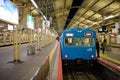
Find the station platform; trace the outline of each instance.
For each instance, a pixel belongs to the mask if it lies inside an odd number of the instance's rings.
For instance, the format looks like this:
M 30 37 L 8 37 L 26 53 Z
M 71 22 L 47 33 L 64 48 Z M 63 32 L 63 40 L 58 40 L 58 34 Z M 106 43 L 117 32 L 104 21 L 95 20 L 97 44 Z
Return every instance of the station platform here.
M 109 44 L 110 47 L 119 48 L 120 48 L 120 44 L 114 44 L 116 43 L 112 44 Z
M 49 68 L 50 68 L 49 75 L 47 79 L 50 80 L 57 80 L 58 76 L 59 75 L 55 73 L 58 71 L 58 61 L 59 57 L 58 42 L 56 41 L 47 46 L 43 48 L 42 47 L 40 51 L 36 50 L 36 53 L 33 55 L 27 55 L 27 48 L 28 44 L 22 44 L 21 47 L 21 61 L 24 61 L 21 63 L 10 63 L 13 59 L 13 46 L 0 47 L 0 80 L 34 80 L 34 78 L 36 74 L 38 71 L 38 70 L 43 64 L 46 60 L 46 58 L 50 57 L 49 58 L 50 65 Z
M 111 44 L 107 47 L 109 47 L 109 50 L 106 49 L 104 54 L 103 52 L 102 54 L 102 49 L 100 52 L 100 56 L 101 58 L 106 60 L 116 65 L 120 66 L 120 45 L 118 44 Z
M 63 80 L 58 77 L 60 70 L 62 71 L 62 70 L 59 65 L 61 63 L 59 62 L 60 54 L 58 53 L 61 53 L 59 48 L 58 46 L 58 42 L 56 42 L 58 41 L 54 42 L 47 46 L 43 48 L 42 47 L 40 51 L 36 50 L 34 55 L 27 55 L 27 48 L 28 44 L 22 44 L 21 47 L 21 61 L 23 61 L 23 63 L 10 63 L 13 59 L 13 46 L 6 46 L 0 47 L 0 80 L 34 80 L 33 78 L 35 77 L 36 73 L 43 63 L 44 62 L 45 62 L 47 57 L 49 57 L 50 67 L 49 75 L 47 80 Z M 118 47 L 110 46 L 110 49 L 112 50 L 106 50 L 104 54 L 103 54 L 101 50 L 100 54 L 100 58 L 108 61 L 119 66 L 120 66 L 120 55 L 119 51 L 120 53 L 120 48 Z

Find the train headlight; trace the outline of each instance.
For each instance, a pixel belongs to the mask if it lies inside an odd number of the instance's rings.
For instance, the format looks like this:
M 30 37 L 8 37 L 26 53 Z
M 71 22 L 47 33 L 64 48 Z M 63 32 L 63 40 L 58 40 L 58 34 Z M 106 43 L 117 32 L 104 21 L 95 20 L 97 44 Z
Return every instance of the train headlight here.
M 96 56 L 92 55 L 91 54 L 91 58 L 94 58 Z
M 63 56 L 66 58 L 68 58 L 68 55 L 66 54 Z

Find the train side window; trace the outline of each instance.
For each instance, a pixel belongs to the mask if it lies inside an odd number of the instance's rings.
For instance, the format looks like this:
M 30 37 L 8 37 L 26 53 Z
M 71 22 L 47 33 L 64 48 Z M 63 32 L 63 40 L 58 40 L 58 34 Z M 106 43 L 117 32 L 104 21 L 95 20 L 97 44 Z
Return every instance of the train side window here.
M 94 39 L 92 38 L 85 38 L 83 39 L 84 43 L 84 46 L 93 46 L 94 44 Z
M 94 44 L 94 39 L 92 38 L 65 38 L 65 46 L 93 46 Z

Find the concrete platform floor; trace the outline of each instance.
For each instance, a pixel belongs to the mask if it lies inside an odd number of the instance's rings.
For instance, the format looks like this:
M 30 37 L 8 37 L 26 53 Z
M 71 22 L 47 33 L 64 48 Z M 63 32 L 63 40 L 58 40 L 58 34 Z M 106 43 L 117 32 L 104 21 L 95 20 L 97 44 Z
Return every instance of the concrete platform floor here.
M 23 61 L 23 63 L 10 63 L 8 62 L 13 61 L 13 46 L 1 47 L 0 50 L 0 80 L 30 80 L 36 72 L 39 67 L 40 67 L 44 60 L 45 60 L 46 56 L 48 56 L 50 52 L 53 48 L 55 46 L 56 42 L 53 43 L 43 48 L 39 51 L 37 51 L 35 55 L 27 55 L 27 48 L 28 44 L 23 44 L 21 47 L 21 61 Z M 51 77 L 51 76 L 53 72 L 51 72 L 55 69 L 54 68 L 55 60 L 58 60 L 56 59 L 57 53 L 54 53 L 56 54 L 52 57 L 55 59 L 52 59 L 50 64 L 52 65 L 50 73 L 51 80 L 56 80 L 52 78 L 54 77 Z M 53 60 L 54 62 L 52 62 Z M 57 64 L 56 65 L 57 67 Z M 55 76 L 55 73 L 54 74 Z

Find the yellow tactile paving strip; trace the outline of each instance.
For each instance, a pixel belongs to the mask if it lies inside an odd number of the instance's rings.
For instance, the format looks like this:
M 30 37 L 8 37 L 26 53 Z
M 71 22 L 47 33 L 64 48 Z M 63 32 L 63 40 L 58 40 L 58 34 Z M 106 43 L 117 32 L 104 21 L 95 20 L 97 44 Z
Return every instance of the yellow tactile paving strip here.
M 101 57 L 106 59 L 112 62 L 120 65 L 120 61 L 112 58 L 108 56 L 105 54 L 100 54 Z
M 51 49 L 50 56 L 50 62 L 52 58 L 55 53 L 56 49 L 58 45 L 58 43 L 56 43 L 56 44 L 52 50 Z

